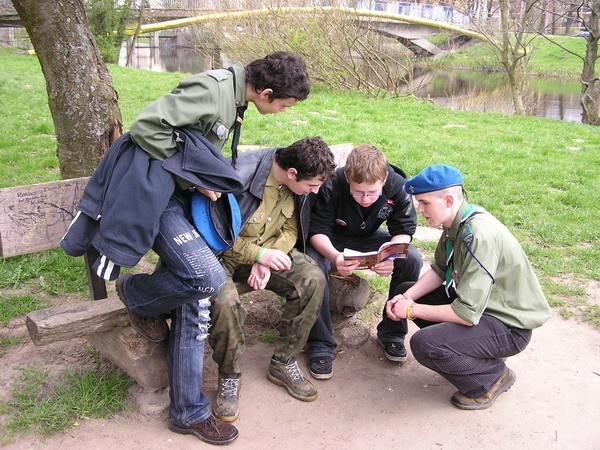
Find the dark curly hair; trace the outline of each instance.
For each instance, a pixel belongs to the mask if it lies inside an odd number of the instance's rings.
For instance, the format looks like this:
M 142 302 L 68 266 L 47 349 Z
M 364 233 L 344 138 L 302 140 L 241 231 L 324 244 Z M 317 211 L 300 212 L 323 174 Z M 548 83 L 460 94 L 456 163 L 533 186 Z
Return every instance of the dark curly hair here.
M 262 59 L 256 60 L 250 63 L 245 68 L 246 80 L 251 86 L 256 93 L 270 87 L 273 91 L 271 99 L 295 98 L 299 101 L 305 100 L 309 96 L 310 86 L 306 67 L 302 58 L 295 53 L 280 51 L 268 55 Z
M 322 177 L 325 181 L 334 174 L 336 166 L 333 153 L 321 137 L 308 137 L 297 141 L 285 148 L 278 148 L 275 156 L 275 160 L 279 166 L 285 170 L 292 168 L 297 169 L 297 181 L 309 179 L 316 177 Z

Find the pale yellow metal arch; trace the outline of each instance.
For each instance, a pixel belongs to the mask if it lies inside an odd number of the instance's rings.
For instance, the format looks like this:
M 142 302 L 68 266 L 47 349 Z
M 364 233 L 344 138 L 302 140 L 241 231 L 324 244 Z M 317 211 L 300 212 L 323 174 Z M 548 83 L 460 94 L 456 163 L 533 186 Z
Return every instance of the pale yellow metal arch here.
M 332 11 L 338 11 L 361 17 L 367 17 L 380 18 L 411 23 L 428 26 L 456 33 L 484 41 L 489 39 L 482 34 L 442 22 L 403 15 L 386 13 L 374 11 L 363 11 L 350 8 L 336 7 L 283 7 L 274 9 L 263 9 L 240 11 L 202 15 L 150 24 L 143 25 L 137 30 L 138 34 L 142 34 L 176 28 L 180 28 L 197 24 L 230 20 L 250 17 L 284 13 L 314 13 Z M 126 30 L 126 35 L 134 35 L 136 32 L 136 28 L 130 28 Z

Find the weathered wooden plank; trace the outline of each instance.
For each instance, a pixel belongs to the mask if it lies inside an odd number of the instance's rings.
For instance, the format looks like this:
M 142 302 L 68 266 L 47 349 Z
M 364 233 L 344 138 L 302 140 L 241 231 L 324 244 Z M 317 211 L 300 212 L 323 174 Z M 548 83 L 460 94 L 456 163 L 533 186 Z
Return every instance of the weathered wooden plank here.
M 77 301 L 29 313 L 26 318 L 26 325 L 32 340 L 37 347 L 60 341 L 87 336 L 91 334 L 109 331 L 116 327 L 120 327 L 129 325 L 129 319 L 123 304 L 115 295 L 107 299 L 92 301 Z
M 102 355 L 122 369 L 140 385 L 146 388 L 159 389 L 166 387 L 169 381 L 167 360 L 168 344 L 166 339 L 158 343 L 153 343 L 140 336 L 131 326 L 115 328 L 107 332 L 97 333 L 87 336 L 87 341 Z
M 336 164 L 339 168 L 345 165 L 346 158 L 352 149 L 353 149 L 354 145 L 350 143 L 346 143 L 342 144 L 336 144 L 328 146 L 334 155 Z
M 89 178 L 85 177 L 60 181 L 0 189 L 0 256 L 6 257 L 36 252 L 57 247 L 74 216 L 77 203 Z

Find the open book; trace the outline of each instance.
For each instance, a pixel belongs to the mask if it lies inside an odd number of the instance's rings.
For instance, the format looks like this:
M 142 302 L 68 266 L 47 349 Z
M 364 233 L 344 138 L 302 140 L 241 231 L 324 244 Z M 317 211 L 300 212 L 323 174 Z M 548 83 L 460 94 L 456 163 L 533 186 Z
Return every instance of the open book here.
M 359 262 L 357 269 L 368 269 L 379 263 L 390 259 L 401 258 L 407 258 L 408 255 L 409 243 L 391 242 L 383 243 L 379 249 L 380 250 L 369 252 L 360 252 L 346 248 L 343 250 L 344 260 L 358 260 Z

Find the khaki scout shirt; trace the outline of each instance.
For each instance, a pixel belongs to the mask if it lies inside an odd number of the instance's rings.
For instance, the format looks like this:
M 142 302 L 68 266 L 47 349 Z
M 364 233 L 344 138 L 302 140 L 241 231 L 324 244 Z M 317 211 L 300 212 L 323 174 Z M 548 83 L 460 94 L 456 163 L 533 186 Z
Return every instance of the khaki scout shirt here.
M 464 320 L 476 325 L 479 321 L 482 314 L 493 316 L 509 326 L 525 329 L 532 329 L 540 326 L 550 318 L 551 311 L 543 293 L 538 280 L 523 249 L 511 232 L 493 216 L 486 212 L 472 216 L 459 228 L 460 221 L 468 205 L 464 201 L 450 229 L 444 229 L 435 251 L 435 261 L 431 267 L 441 278 L 445 280 L 446 266 L 446 242 L 449 238 L 454 241 L 454 265 L 453 278 L 455 282 L 457 297 L 451 304 L 453 311 Z M 475 210 L 486 211 L 477 206 Z
M 288 254 L 296 243 L 298 235 L 298 222 L 295 216 L 295 196 L 285 185 L 279 185 L 274 176 L 273 169 L 271 169 L 266 184 L 262 201 L 258 208 L 246 223 L 236 240 L 232 249 L 224 252 L 222 258 L 230 259 L 238 263 L 250 265 L 254 263 L 261 248 L 276 249 Z

